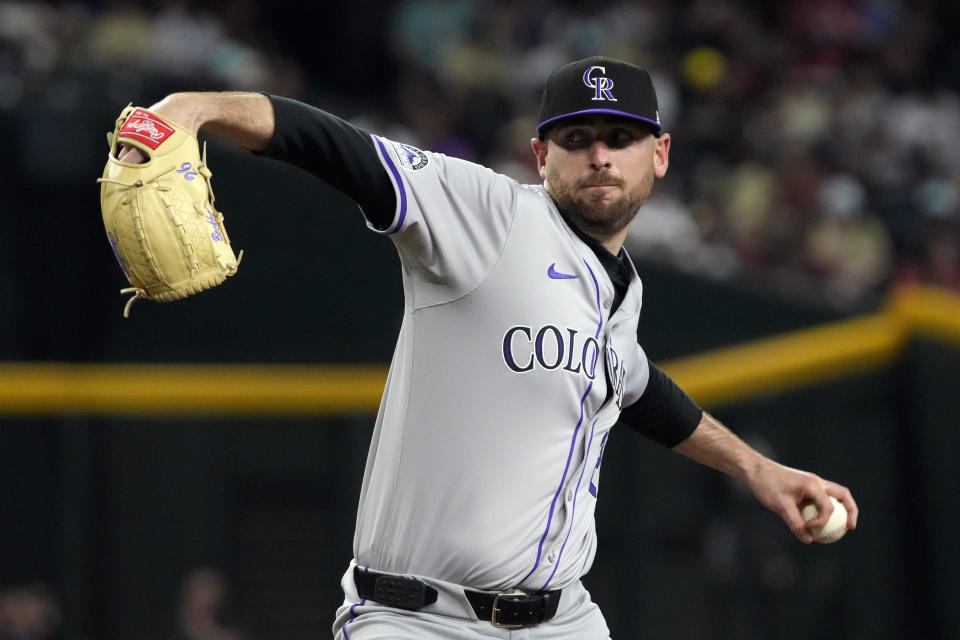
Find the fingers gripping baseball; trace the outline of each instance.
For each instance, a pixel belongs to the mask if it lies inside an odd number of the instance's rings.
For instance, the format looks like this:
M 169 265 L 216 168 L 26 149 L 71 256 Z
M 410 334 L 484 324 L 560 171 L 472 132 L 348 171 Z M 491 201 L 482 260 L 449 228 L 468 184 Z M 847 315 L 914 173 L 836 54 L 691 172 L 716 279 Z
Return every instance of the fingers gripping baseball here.
M 847 511 L 847 529 L 855 529 L 857 525 L 859 513 L 857 504 L 853 498 L 850 490 L 846 487 L 833 482 L 824 480 L 824 484 L 828 495 L 840 501 Z M 818 509 L 822 508 L 818 504 Z
M 847 529 L 855 529 L 858 516 L 858 509 L 849 490 L 841 485 L 821 478 L 815 474 L 790 468 L 770 461 L 750 484 L 759 501 L 780 516 L 798 539 L 808 544 L 814 540 L 812 529 L 825 526 L 834 508 L 829 498 L 833 496 L 843 504 L 848 513 Z M 815 504 L 818 513 L 813 519 L 805 520 L 801 511 L 806 504 Z

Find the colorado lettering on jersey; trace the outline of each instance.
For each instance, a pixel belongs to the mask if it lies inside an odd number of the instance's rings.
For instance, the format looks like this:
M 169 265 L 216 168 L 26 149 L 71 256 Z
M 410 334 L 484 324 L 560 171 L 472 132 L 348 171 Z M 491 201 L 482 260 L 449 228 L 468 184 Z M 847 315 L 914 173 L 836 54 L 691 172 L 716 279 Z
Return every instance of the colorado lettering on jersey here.
M 517 325 L 507 330 L 502 340 L 502 354 L 507 367 L 518 374 L 531 371 L 538 367 L 547 370 L 553 370 L 561 367 L 563 371 L 583 375 L 592 381 L 595 377 L 597 360 L 600 354 L 600 345 L 593 336 L 578 337 L 578 330 L 571 328 L 561 329 L 552 325 L 546 325 L 535 331 L 531 326 Z
M 626 368 L 613 347 L 608 344 L 606 350 L 608 377 L 616 402 L 618 408 L 622 408 L 622 403 L 624 391 Z

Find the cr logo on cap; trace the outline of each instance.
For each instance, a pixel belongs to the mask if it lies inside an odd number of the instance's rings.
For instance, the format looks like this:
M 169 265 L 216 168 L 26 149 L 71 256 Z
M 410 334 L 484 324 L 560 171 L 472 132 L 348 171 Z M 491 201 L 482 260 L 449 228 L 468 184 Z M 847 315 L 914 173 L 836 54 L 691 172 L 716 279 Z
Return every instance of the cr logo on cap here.
M 605 67 L 601 66 L 592 66 L 584 73 L 583 80 L 585 85 L 595 90 L 594 97 L 590 100 L 599 101 L 607 100 L 612 101 L 618 101 L 611 92 L 614 84 L 610 78 L 602 75 L 595 78 L 591 76 L 595 70 L 599 70 L 601 73 L 605 73 Z

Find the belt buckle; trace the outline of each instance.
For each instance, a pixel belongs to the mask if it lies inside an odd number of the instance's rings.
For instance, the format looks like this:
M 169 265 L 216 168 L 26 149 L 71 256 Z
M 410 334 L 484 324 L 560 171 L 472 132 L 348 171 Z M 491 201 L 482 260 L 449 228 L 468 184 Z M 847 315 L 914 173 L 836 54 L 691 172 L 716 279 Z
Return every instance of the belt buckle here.
M 521 624 L 503 623 L 497 620 L 497 615 L 500 610 L 498 605 L 501 598 L 512 599 L 510 598 L 521 597 L 528 595 L 519 589 L 513 589 L 508 591 L 499 593 L 495 596 L 491 608 L 491 624 L 495 627 L 499 628 L 512 629 L 520 628 L 526 625 Z

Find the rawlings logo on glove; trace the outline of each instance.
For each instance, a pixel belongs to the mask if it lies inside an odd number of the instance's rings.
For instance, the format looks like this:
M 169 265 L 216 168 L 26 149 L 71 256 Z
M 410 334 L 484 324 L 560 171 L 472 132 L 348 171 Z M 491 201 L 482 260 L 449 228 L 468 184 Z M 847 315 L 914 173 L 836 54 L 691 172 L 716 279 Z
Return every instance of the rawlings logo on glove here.
M 117 119 L 114 131 L 108 134 L 109 156 L 101 179 L 101 209 L 108 239 L 124 274 L 133 286 L 120 291 L 133 294 L 124 307 L 124 317 L 128 317 L 132 303 L 141 297 L 163 302 L 176 300 L 218 285 L 235 273 L 243 252 L 235 256 L 220 213 L 216 210 L 210 182 L 212 175 L 206 164 L 206 148 L 201 156 L 196 137 L 189 131 L 144 109 L 128 106 Z M 120 161 L 116 155 L 121 144 L 136 147 L 148 157 L 146 162 L 139 164 Z
M 131 114 L 119 132 L 121 140 L 128 139 L 135 139 L 142 142 L 154 150 L 168 137 L 175 133 L 175 129 L 155 115 L 141 109 L 135 109 Z

